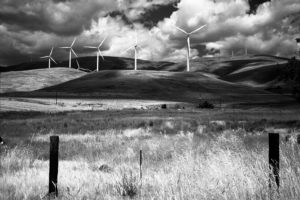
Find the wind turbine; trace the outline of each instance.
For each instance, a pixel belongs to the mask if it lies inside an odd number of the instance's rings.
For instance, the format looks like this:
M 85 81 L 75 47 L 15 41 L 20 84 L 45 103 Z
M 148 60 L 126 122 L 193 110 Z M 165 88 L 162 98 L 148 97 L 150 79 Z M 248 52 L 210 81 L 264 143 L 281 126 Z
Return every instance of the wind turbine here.
M 297 38 L 295 39 L 297 44 L 298 50 L 298 56 L 300 56 L 300 38 Z
M 176 26 L 175 27 L 180 31 L 184 33 L 187 37 L 187 71 L 190 71 L 189 59 L 190 57 L 190 35 L 195 33 L 196 32 L 200 30 L 206 26 L 206 24 L 190 32 L 189 33 L 182 29 Z
M 50 70 L 51 66 L 51 60 L 56 64 L 57 64 L 53 58 L 50 56 L 52 56 L 53 48 L 53 46 L 50 52 L 49 56 L 47 56 L 39 57 L 43 59 L 44 58 L 48 58 L 48 67 Z
M 77 57 L 78 57 L 74 50 L 72 49 L 74 48 L 72 48 L 76 40 L 76 38 L 74 38 L 74 39 L 70 46 L 68 47 L 59 47 L 65 49 L 69 49 L 70 50 L 69 53 L 69 68 L 71 68 L 71 65 L 72 53 Z
M 77 66 L 77 70 L 81 70 L 87 72 L 91 72 L 91 70 L 83 68 L 81 68 L 79 63 L 78 59 L 75 59 Z
M 99 54 L 101 56 L 104 61 L 104 58 L 101 52 L 100 48 L 106 39 L 106 36 L 102 41 L 98 47 L 92 46 L 85 46 L 85 48 L 96 49 L 97 49 L 97 73 L 99 70 Z
M 131 49 L 134 48 L 135 55 L 134 58 L 135 58 L 134 65 L 134 70 L 137 70 L 137 59 L 138 49 L 141 49 L 138 45 L 137 32 L 135 32 L 135 37 L 136 35 L 135 39 L 136 37 L 136 41 L 135 45 L 130 47 L 123 52 L 123 53 L 126 52 Z

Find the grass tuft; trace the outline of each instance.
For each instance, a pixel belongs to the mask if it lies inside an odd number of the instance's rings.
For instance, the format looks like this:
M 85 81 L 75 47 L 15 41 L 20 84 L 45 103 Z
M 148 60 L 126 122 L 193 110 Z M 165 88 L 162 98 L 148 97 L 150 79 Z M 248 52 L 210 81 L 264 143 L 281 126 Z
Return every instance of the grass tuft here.
M 130 169 L 123 169 L 119 172 L 121 173 L 121 177 L 119 181 L 116 183 L 114 187 L 118 194 L 124 197 L 128 196 L 128 197 L 132 198 L 138 194 L 139 182 L 138 176 L 134 175 L 134 172 Z

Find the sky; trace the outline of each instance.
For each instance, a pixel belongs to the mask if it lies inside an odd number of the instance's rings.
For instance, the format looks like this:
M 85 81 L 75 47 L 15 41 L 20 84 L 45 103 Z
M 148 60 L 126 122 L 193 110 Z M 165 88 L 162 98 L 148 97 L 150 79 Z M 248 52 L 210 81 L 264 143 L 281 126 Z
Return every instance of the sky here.
M 133 51 L 123 52 L 135 43 L 135 35 L 137 32 L 140 49 L 138 56 L 141 59 L 157 61 L 167 61 L 180 62 L 186 60 L 186 36 L 174 27 L 177 26 L 190 32 L 205 24 L 208 25 L 191 36 L 191 58 L 193 59 L 218 53 L 229 54 L 233 53 L 236 55 L 243 54 L 246 46 L 249 54 L 267 54 L 290 57 L 295 54 L 297 47 L 295 39 L 300 37 L 300 0 L 162 0 L 33 0 L 0 0 L 0 65 L 3 66 L 39 60 L 41 56 L 48 55 L 53 45 L 54 48 L 53 57 L 57 60 L 68 60 L 68 52 L 57 47 L 70 45 L 75 37 L 78 38 L 73 48 L 79 56 L 89 56 L 97 54 L 84 46 L 98 46 L 103 39 L 107 37 L 101 49 L 104 56 L 114 56 L 133 57 Z

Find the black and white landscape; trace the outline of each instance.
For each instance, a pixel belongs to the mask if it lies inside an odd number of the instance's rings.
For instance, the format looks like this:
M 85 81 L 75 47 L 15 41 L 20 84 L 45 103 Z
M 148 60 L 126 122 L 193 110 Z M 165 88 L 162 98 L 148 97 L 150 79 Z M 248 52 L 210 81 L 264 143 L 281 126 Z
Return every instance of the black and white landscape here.
M 0 199 L 81 199 L 227 199 L 233 200 L 252 199 L 280 199 L 299 200 L 300 194 L 300 2 L 296 0 L 116 0 L 109 1 L 101 0 L 0 0 Z

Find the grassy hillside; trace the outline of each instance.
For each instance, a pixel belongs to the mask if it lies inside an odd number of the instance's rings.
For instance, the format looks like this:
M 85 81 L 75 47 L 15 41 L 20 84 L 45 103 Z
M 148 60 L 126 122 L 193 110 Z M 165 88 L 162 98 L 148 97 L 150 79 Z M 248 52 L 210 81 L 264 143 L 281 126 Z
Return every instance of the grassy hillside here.
M 12 92 L 17 91 L 31 91 L 54 85 L 68 81 L 82 76 L 87 73 L 73 69 L 63 68 L 53 68 L 51 69 L 41 69 L 21 71 L 16 71 L 1 73 L 0 78 L 1 85 L 0 86 L 0 93 Z
M 270 85 L 278 83 L 278 82 L 284 67 L 286 67 L 287 63 L 280 63 L 276 64 L 272 63 L 274 64 L 266 64 L 248 65 L 241 69 L 235 71 L 231 73 L 225 75 L 220 78 L 222 79 L 231 82 L 237 82 L 249 85 L 254 86 L 268 87 Z
M 49 69 L 27 70 L 20 72 L 1 73 L 1 83 L 2 81 L 1 92 L 30 91 L 41 89 L 41 90 L 29 93 L 7 94 L 10 95 L 40 97 L 51 97 L 58 91 L 62 97 L 111 98 L 143 99 L 156 100 L 187 101 L 198 101 L 198 99 L 222 99 L 222 101 L 235 102 L 282 102 L 290 99 L 283 96 L 273 94 L 261 89 L 271 88 L 279 84 L 284 85 L 285 83 L 282 79 L 282 73 L 286 68 L 288 62 L 284 58 L 262 55 L 249 57 L 242 56 L 230 58 L 231 57 L 207 58 L 195 59 L 191 61 L 191 73 L 184 72 L 186 67 L 185 62 L 178 63 L 164 62 L 154 62 L 138 60 L 138 71 L 133 71 L 133 59 L 127 58 L 105 57 L 105 61 L 100 62 L 100 72 L 96 73 L 85 73 L 73 69 L 63 68 L 52 68 L 53 72 L 49 74 Z M 93 70 L 95 69 L 96 61 L 95 57 L 83 57 L 78 59 L 82 68 Z M 66 61 L 63 65 L 68 65 Z
M 53 96 L 57 91 L 63 97 L 82 97 L 117 98 L 138 99 L 161 100 L 181 101 L 190 102 L 194 102 L 200 99 L 222 99 L 222 101 L 235 102 L 272 102 L 285 101 L 290 99 L 285 97 L 249 87 L 231 83 L 207 76 L 206 76 L 199 72 L 192 73 L 182 72 L 163 72 L 153 71 L 111 70 L 107 70 L 96 73 L 92 73 L 74 80 L 69 81 L 64 83 L 39 90 L 25 95 L 36 96 Z

